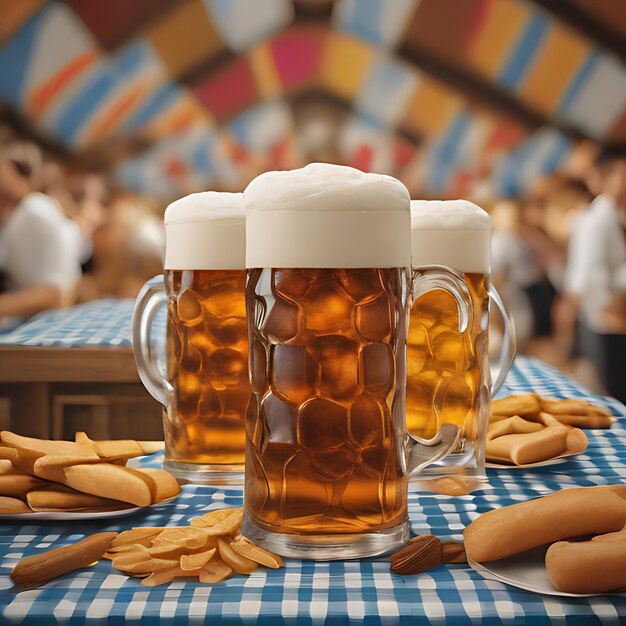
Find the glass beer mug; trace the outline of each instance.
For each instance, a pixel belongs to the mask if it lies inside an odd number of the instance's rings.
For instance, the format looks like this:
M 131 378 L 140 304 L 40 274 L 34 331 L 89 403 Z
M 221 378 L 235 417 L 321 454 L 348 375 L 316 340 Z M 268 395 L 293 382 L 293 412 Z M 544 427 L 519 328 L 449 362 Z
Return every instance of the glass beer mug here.
M 441 462 L 431 466 L 416 480 L 419 488 L 457 495 L 483 486 L 486 479 L 484 459 L 491 395 L 500 388 L 515 356 L 515 344 L 513 323 L 490 279 L 490 252 L 492 225 L 488 213 L 466 200 L 450 201 L 411 201 L 413 271 L 418 274 L 433 265 L 451 267 L 465 283 L 471 296 L 473 314 L 465 331 L 460 331 L 456 302 L 446 292 L 436 291 L 415 298 L 411 310 L 407 346 L 407 429 L 414 435 L 429 437 L 438 432 L 443 424 L 454 424 L 462 428 L 462 435 L 456 449 Z M 504 320 L 500 370 L 496 381 L 492 386 L 488 360 L 489 300 L 499 308 Z M 436 479 L 455 476 L 457 480 L 441 482 Z
M 244 192 L 246 215 L 248 280 L 246 298 L 249 329 L 252 396 L 246 415 L 245 513 L 241 533 L 256 543 L 285 556 L 315 559 L 339 559 L 378 555 L 404 543 L 408 537 L 407 504 L 407 478 L 455 447 L 460 429 L 447 424 L 428 441 L 408 438 L 405 419 L 405 350 L 410 292 L 410 227 L 409 196 L 404 186 L 392 177 L 363 173 L 351 168 L 315 163 L 297 171 L 265 173 L 253 181 Z M 415 288 L 420 294 L 432 289 L 446 289 L 457 299 L 464 327 L 470 302 L 465 284 L 447 271 L 436 269 L 417 279 Z
M 171 204 L 165 212 L 166 248 L 164 276 L 158 276 L 146 283 L 137 300 L 133 317 L 133 344 L 138 372 L 147 390 L 164 406 L 165 468 L 180 479 L 191 482 L 242 483 L 245 443 L 244 414 L 250 395 L 247 330 L 245 311 L 245 219 L 242 194 L 205 192 L 190 195 Z M 165 355 L 154 347 L 153 330 L 159 312 L 164 306 L 168 307 Z M 164 357 L 167 365 L 160 366 Z

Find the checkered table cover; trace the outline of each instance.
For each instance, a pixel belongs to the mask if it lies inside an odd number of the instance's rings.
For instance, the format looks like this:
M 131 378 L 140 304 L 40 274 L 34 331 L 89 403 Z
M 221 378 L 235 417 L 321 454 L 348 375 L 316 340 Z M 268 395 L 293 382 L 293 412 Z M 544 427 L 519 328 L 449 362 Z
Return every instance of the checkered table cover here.
M 248 577 L 236 575 L 214 587 L 180 581 L 150 589 L 113 571 L 109 561 L 101 561 L 92 568 L 64 576 L 40 588 L 13 595 L 0 590 L 0 616 L 5 623 L 63 624 L 255 624 L 273 626 L 284 624 L 365 624 L 369 626 L 396 624 L 500 624 L 521 625 L 568 624 L 584 626 L 626 623 L 626 596 L 561 598 L 537 595 L 482 578 L 466 565 L 440 566 L 424 574 L 404 577 L 392 574 L 385 558 L 347 562 L 305 562 L 287 559 L 283 570 L 260 569 Z M 553 397 L 583 397 L 609 408 L 623 419 L 607 431 L 589 431 L 590 445 L 586 452 L 560 465 L 528 470 L 489 470 L 491 489 L 463 497 L 409 494 L 409 513 L 412 531 L 461 540 L 463 528 L 483 511 L 543 495 L 563 487 L 599 485 L 626 481 L 626 407 L 614 400 L 595 396 L 560 372 L 536 360 L 518 357 L 501 394 L 532 390 Z M 106 530 L 120 531 L 139 525 L 178 525 L 211 509 L 242 505 L 242 489 L 186 486 L 177 501 L 155 507 L 131 517 L 88 523 L 0 524 L 0 588 L 10 587 L 9 572 L 21 557 L 82 539 L 86 534 Z M 162 458 L 158 454 L 143 461 L 147 465 L 158 465 Z
M 78 305 L 65 309 L 47 311 L 37 315 L 14 329 L 0 334 L 0 345 L 11 345 L 64 348 L 77 347 L 131 347 L 131 322 L 134 303 L 134 299 L 115 299 L 109 298 Z

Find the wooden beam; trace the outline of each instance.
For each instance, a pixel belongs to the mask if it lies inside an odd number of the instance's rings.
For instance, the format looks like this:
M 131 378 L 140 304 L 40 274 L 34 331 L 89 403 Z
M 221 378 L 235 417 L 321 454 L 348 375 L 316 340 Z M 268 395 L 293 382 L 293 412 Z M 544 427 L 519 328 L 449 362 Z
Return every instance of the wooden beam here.
M 558 120 L 546 117 L 523 102 L 487 80 L 475 71 L 468 67 L 462 68 L 445 60 L 436 57 L 413 40 L 409 40 L 402 43 L 398 51 L 398 55 L 445 84 L 492 109 L 498 110 L 520 122 L 531 130 L 546 125 L 554 127 L 575 139 L 579 139 L 584 137 L 580 131 Z
M 19 382 L 138 382 L 139 380 L 131 348 L 63 348 L 24 346 L 0 346 L 0 383 Z
M 531 0 L 537 5 L 551 13 L 559 19 L 582 33 L 593 41 L 601 48 L 613 52 L 624 62 L 626 62 L 626 39 L 618 32 L 610 28 L 607 23 L 597 17 L 594 13 L 594 2 L 589 0 L 585 8 L 568 0 Z M 621 6 L 624 20 L 626 20 L 626 2 L 622 0 L 616 0 Z

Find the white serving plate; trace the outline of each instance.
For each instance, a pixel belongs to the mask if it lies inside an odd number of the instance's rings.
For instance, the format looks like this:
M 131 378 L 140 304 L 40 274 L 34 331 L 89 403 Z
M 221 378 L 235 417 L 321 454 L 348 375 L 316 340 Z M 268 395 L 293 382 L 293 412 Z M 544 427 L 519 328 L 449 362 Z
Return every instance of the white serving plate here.
M 550 581 L 545 564 L 545 556 L 549 546 L 545 545 L 510 557 L 496 561 L 479 564 L 468 558 L 469 566 L 486 579 L 501 582 L 528 591 L 540 594 L 564 597 L 585 597 L 605 595 L 626 595 L 626 590 L 604 594 L 578 594 L 563 592 L 556 590 Z
M 570 459 L 573 456 L 580 453 L 573 453 L 530 464 L 516 465 L 503 464 L 491 462 L 486 462 L 485 465 L 487 468 L 498 469 L 523 469 L 543 467 L 561 464 Z
M 170 498 L 146 507 L 134 507 L 108 511 L 88 511 L 84 512 L 76 511 L 69 512 L 57 511 L 50 511 L 34 512 L 18 514 L 0 514 L 0 522 L 46 521 L 74 521 L 81 520 L 85 521 L 123 517 L 135 514 L 139 512 L 149 511 L 155 507 L 168 503 L 176 499 L 178 496 Z

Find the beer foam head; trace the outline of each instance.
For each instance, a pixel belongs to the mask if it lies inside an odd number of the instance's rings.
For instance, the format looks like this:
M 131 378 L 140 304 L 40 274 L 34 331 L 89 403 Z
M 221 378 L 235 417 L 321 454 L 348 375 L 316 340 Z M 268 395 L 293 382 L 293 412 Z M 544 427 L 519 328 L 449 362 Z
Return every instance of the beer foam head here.
M 383 267 L 410 267 L 410 199 L 407 189 L 397 179 L 384 175 L 365 173 L 350 167 L 319 163 L 314 163 L 300 169 L 268 172 L 256 177 L 244 191 L 247 237 L 246 263 L 249 268 L 270 267 L 348 268 Z
M 411 206 L 412 267 L 420 267 L 433 264 L 446 266 L 462 272 L 475 273 L 488 273 L 490 269 L 490 254 L 492 223 L 488 214 L 478 206 L 466 200 L 440 201 L 418 201 L 412 200 Z
M 166 237 L 165 269 L 178 270 L 245 269 L 245 215 L 243 207 L 243 195 L 239 193 L 227 193 L 207 191 L 188 195 L 174 202 L 167 207 L 164 218 Z

